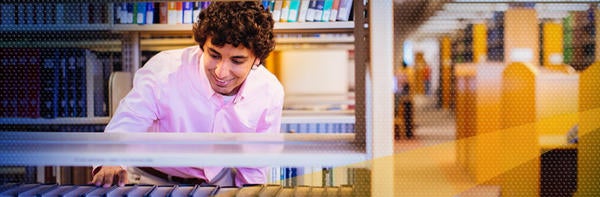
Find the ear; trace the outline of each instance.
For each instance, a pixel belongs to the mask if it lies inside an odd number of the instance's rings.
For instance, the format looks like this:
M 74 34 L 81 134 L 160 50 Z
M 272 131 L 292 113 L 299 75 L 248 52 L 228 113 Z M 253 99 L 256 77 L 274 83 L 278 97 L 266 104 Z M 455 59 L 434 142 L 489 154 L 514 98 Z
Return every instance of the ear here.
M 260 64 L 260 59 L 256 58 L 255 59 L 253 63 L 253 67 L 258 67 Z

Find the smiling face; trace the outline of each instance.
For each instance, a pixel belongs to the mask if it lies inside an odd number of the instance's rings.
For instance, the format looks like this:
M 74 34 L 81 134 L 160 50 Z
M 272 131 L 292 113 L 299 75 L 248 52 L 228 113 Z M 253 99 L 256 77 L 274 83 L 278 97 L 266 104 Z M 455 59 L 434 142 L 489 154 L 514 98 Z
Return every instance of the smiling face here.
M 217 46 L 212 44 L 212 39 L 208 38 L 203 47 L 203 61 L 205 72 L 212 88 L 216 92 L 223 95 L 230 96 L 236 94 L 251 70 L 253 65 L 258 65 L 260 61 L 252 52 L 251 50 L 241 45 L 235 47 L 230 44 L 226 44 L 223 46 Z

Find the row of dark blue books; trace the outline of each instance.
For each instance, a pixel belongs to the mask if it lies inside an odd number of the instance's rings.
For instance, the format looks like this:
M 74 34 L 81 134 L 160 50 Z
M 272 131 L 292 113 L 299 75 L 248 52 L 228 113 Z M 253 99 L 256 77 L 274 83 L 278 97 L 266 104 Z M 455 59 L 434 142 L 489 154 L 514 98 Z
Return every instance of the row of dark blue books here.
M 94 105 L 94 116 L 107 116 L 108 97 L 106 85 L 112 69 L 113 62 L 104 55 L 97 56 L 94 52 L 85 49 L 73 48 L 4 48 L 0 53 L 0 64 L 2 71 L 0 75 L 0 117 L 21 118 L 33 118 L 80 117 L 88 117 L 88 104 Z M 94 98 L 94 103 L 88 103 L 88 82 L 92 83 Z
M 294 123 L 290 124 L 281 124 L 281 132 L 288 133 L 354 133 L 354 123 Z
M 95 2 L 89 3 L 50 3 L 33 2 L 29 3 L 1 3 L 0 6 L 1 25 L 16 25 L 67 24 L 108 24 L 108 15 L 107 4 Z

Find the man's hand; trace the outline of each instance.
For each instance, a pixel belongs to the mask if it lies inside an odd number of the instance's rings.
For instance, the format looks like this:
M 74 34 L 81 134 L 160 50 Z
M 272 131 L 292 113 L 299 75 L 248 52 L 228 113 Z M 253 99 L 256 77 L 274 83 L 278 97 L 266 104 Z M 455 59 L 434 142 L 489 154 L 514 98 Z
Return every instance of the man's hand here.
M 119 166 L 100 166 L 97 168 L 102 168 L 96 173 L 95 173 L 92 180 L 92 184 L 94 184 L 97 186 L 109 187 L 114 184 L 118 184 L 118 186 L 124 186 L 128 181 L 127 175 L 127 171 L 121 167 Z

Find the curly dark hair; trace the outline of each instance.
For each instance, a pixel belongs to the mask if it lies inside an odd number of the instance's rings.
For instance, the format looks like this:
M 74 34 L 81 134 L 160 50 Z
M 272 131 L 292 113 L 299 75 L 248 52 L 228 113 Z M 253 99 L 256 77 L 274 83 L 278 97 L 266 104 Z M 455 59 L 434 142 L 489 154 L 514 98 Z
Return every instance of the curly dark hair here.
M 207 9 L 202 10 L 197 19 L 193 27 L 194 40 L 202 47 L 203 47 L 208 37 L 212 37 L 212 44 L 219 46 L 223 46 L 228 43 L 237 48 L 240 44 L 249 49 L 263 62 L 275 47 L 275 43 L 273 31 L 274 21 L 270 12 L 263 9 L 263 6 L 256 1 L 243 1 L 235 2 L 228 1 L 224 2 L 211 2 Z

